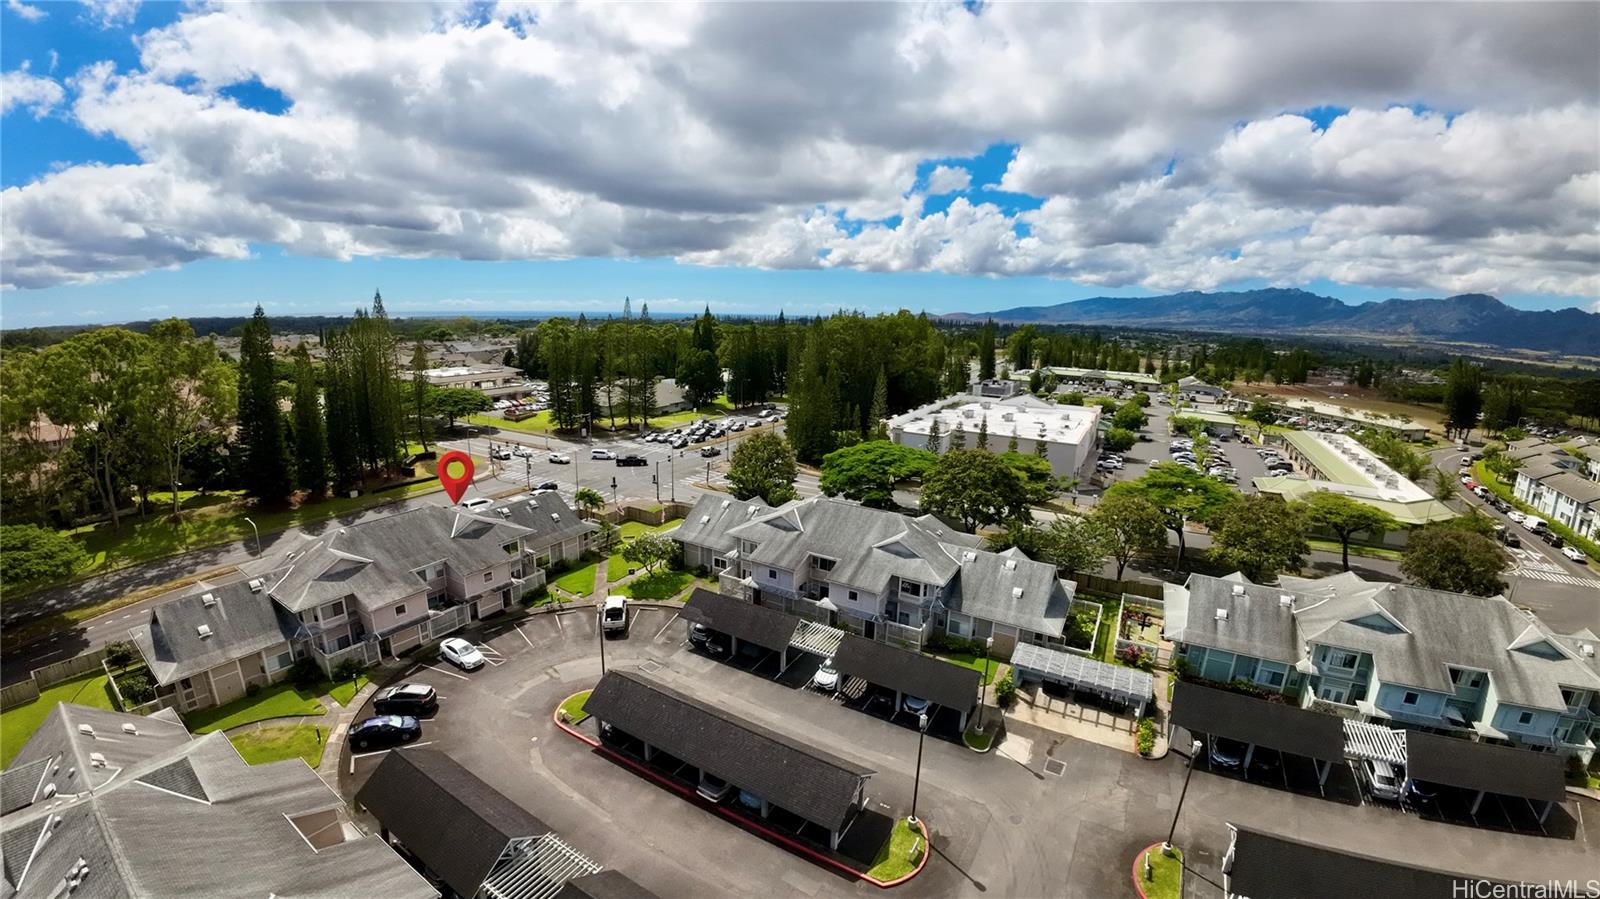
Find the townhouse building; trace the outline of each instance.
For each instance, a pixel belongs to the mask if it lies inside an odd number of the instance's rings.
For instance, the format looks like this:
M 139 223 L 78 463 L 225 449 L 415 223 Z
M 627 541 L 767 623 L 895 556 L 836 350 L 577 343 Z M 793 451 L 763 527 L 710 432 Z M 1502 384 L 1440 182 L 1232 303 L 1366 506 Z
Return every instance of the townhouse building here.
M 1185 584 L 1167 586 L 1165 636 L 1175 644 L 1175 653 L 1197 677 L 1226 685 L 1242 681 L 1299 705 L 1371 722 L 1578 756 L 1587 763 L 1600 736 L 1600 671 L 1595 660 L 1596 636 L 1588 630 L 1569 635 L 1555 634 L 1534 616 L 1500 597 L 1479 597 L 1398 584 L 1368 582 L 1349 572 L 1323 579 L 1283 577 L 1279 586 L 1256 585 L 1237 574 L 1222 578 L 1193 574 Z
M 1505 454 L 1519 463 L 1513 486 L 1514 495 L 1549 521 L 1560 523 L 1590 541 L 1600 539 L 1600 480 L 1600 469 L 1587 458 L 1536 438 L 1528 438 L 1510 443 Z
M 718 575 L 722 592 L 835 626 L 871 639 L 920 649 L 935 632 L 973 639 L 994 638 L 996 655 L 1007 656 L 1018 642 L 1057 645 L 1064 643 L 1063 632 L 1075 585 L 1059 578 L 1053 565 L 1032 560 L 1015 549 L 998 554 L 981 549 L 979 538 L 954 530 L 932 516 L 912 517 L 824 497 L 795 501 L 773 509 L 760 502 L 704 495 L 670 536 L 683 545 L 686 564 L 704 567 Z
M 222 704 L 243 696 L 251 686 L 283 680 L 298 659 L 309 658 L 329 674 L 346 658 L 374 664 L 443 637 L 475 620 L 501 612 L 530 588 L 541 584 L 550 563 L 581 555 L 595 526 L 578 518 L 555 493 L 506 500 L 478 515 L 443 506 L 425 506 L 331 531 L 292 552 L 274 569 L 233 585 L 197 587 L 194 593 L 156 606 L 129 634 L 155 680 L 158 705 L 186 711 Z

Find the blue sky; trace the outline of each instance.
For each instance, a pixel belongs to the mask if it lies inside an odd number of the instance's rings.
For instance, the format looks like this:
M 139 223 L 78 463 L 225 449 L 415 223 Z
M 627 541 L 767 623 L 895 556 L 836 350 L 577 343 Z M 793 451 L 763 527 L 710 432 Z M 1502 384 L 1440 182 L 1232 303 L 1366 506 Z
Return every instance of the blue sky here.
M 1482 55 L 1470 78 L 1445 65 L 1391 74 L 1299 64 L 1325 50 L 1306 35 L 1334 31 L 1378 48 L 1392 36 L 1335 10 L 1304 10 L 1284 52 L 1247 77 L 1170 53 L 1187 39 L 1151 6 L 969 6 L 956 15 L 908 7 L 839 7 L 841 22 L 768 27 L 773 8 L 716 5 L 655 18 L 561 9 L 542 22 L 503 17 L 478 4 L 459 16 L 418 6 L 196 6 L 123 0 L 37 4 L 8 0 L 0 10 L 0 66 L 7 84 L 0 186 L 7 191 L 0 325 L 11 327 L 246 312 L 258 302 L 278 314 L 344 312 L 381 290 L 396 313 L 533 312 L 614 308 L 624 295 L 666 311 L 985 310 L 1099 297 L 1292 285 L 1352 302 L 1485 291 L 1525 309 L 1596 306 L 1592 181 L 1600 175 L 1600 120 L 1581 41 L 1549 47 L 1543 70 L 1530 74 L 1491 45 L 1516 46 L 1518 26 L 1463 9 L 1415 23 L 1412 56 L 1429 61 L 1468 44 Z M 1245 38 L 1265 24 L 1240 12 L 1206 9 L 1195 19 Z M 944 36 L 913 74 L 892 49 L 932 28 Z M 821 48 L 840 45 L 834 27 L 876 52 L 814 70 Z M 1003 63 L 974 55 L 1003 32 L 1017 51 Z M 703 64 L 672 79 L 660 78 L 687 45 Z M 1097 67 L 1098 53 L 1062 54 L 1070 43 L 1126 55 L 1119 66 Z M 544 60 L 570 44 L 585 55 L 563 63 L 556 78 Z M 753 48 L 740 28 L 780 34 Z

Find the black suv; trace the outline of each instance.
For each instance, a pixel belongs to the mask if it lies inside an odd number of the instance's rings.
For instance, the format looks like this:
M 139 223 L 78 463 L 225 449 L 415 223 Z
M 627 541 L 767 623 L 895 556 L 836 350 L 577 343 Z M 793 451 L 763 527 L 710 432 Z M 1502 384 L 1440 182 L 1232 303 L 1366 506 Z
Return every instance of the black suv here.
M 634 454 L 618 457 L 615 464 L 619 467 L 631 467 L 646 466 L 648 463 L 644 457 Z
M 379 715 L 399 715 L 422 716 L 438 710 L 438 698 L 435 689 L 425 684 L 415 683 L 405 683 L 383 689 L 378 692 L 374 700 L 374 712 Z

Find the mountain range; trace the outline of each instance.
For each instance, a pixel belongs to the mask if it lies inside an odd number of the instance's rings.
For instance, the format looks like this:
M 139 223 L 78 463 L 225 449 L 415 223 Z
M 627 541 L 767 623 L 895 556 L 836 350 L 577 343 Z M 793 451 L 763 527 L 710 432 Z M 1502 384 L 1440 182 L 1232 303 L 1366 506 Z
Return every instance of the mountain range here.
M 1460 343 L 1575 355 L 1600 356 L 1600 314 L 1570 308 L 1554 311 L 1529 311 L 1512 308 L 1491 295 L 1473 294 L 1423 299 L 1392 299 L 1356 305 L 1298 289 L 1272 288 L 1246 291 L 1209 293 L 1192 291 L 1160 296 L 1133 298 L 1096 297 L 1048 306 L 1019 307 L 990 313 L 954 313 L 941 316 L 944 320 L 978 322 L 989 319 L 1008 324 L 1094 324 L 1252 334 L 1266 332 L 1370 338 L 1391 341 Z

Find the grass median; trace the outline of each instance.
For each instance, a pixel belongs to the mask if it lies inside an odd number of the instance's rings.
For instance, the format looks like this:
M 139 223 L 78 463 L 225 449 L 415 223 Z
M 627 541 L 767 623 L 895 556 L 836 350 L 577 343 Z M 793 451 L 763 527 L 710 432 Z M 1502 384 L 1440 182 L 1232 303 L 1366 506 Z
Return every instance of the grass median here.
M 892 881 L 913 873 L 927 848 L 920 829 L 912 827 L 903 817 L 896 820 L 890 839 L 881 848 L 871 868 L 866 872 L 868 877 L 880 881 Z

